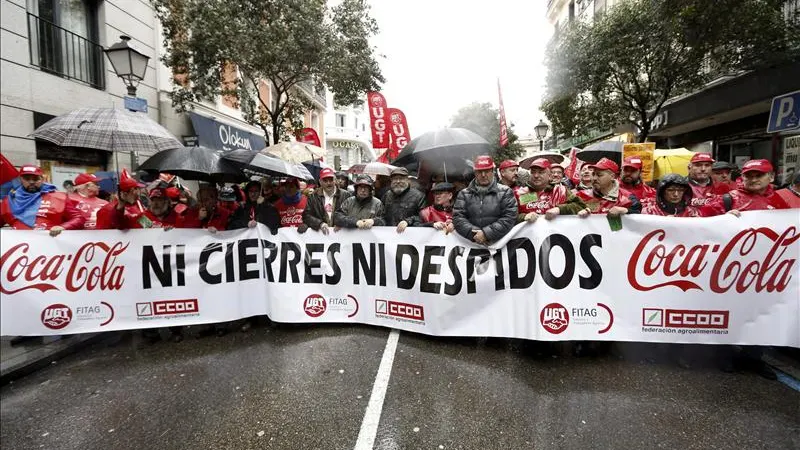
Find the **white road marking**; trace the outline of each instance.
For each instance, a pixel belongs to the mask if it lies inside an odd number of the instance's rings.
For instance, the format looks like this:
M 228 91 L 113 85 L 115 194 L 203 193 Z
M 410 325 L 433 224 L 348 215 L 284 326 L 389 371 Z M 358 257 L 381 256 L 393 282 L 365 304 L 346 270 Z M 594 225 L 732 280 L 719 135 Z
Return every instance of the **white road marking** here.
M 357 450 L 372 450 L 374 445 L 383 405 L 388 386 L 399 337 L 400 331 L 395 329 L 390 332 L 378 370 L 369 401 L 354 449 Z

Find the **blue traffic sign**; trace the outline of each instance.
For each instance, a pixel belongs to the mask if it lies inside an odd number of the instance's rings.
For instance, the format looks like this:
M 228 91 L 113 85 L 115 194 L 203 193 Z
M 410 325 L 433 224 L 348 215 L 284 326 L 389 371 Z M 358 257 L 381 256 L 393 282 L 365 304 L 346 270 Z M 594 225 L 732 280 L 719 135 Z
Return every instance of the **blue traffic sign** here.
M 130 111 L 141 112 L 148 112 L 148 107 L 147 100 L 143 98 L 125 96 L 124 101 L 124 107 Z
M 796 91 L 791 93 L 786 94 L 773 98 L 768 125 L 767 132 L 772 133 L 795 130 L 800 128 L 800 91 Z

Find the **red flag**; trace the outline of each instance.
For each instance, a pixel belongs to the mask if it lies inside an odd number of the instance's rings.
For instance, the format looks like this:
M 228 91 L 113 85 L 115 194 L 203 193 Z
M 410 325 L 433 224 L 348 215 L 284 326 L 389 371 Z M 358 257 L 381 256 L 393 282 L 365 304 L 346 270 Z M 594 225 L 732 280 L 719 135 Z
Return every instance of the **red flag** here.
M 579 183 L 580 175 L 579 177 L 580 168 L 578 164 L 577 152 L 579 149 L 575 147 L 572 147 L 569 155 L 570 163 L 564 171 L 566 177 L 570 180 L 576 185 Z
M 387 114 L 387 104 L 383 95 L 378 92 L 368 92 L 367 97 L 370 115 L 372 136 L 372 147 L 375 149 L 389 149 L 389 134 L 387 128 L 386 118 Z
M 499 78 L 498 79 L 499 110 L 500 130 L 500 146 L 505 148 L 508 144 L 508 134 L 507 125 L 501 91 L 500 85 Z
M 304 128 L 296 133 L 296 137 L 298 142 L 307 143 L 314 145 L 321 148 L 321 142 L 319 137 L 315 129 L 311 128 Z
M 393 160 L 397 158 L 400 152 L 408 143 L 410 139 L 410 135 L 405 115 L 401 110 L 394 108 L 389 108 L 388 112 L 390 123 L 390 153 L 388 157 Z
M 392 163 L 391 162 L 388 157 L 389 150 L 382 152 L 377 158 L 377 161 L 383 163 L 388 164 Z
M 19 172 L 13 164 L 0 152 L 0 184 L 4 184 L 9 181 L 10 181 L 19 176 Z

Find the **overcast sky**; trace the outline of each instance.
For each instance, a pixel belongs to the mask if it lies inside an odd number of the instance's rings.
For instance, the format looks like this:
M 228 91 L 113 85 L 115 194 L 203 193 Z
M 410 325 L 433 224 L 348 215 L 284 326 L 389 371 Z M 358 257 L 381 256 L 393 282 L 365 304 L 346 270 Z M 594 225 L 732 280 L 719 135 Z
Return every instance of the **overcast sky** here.
M 538 110 L 544 91 L 545 70 L 543 64 L 544 52 L 551 29 L 545 17 L 547 1 L 543 0 L 496 0 L 486 1 L 430 0 L 371 0 L 371 14 L 379 23 L 380 33 L 372 42 L 385 57 L 379 60 L 386 82 L 382 91 L 389 105 L 405 111 L 412 137 L 449 124 L 451 118 L 459 108 L 474 101 L 498 103 L 496 78 L 500 77 L 507 120 L 514 123 L 514 131 L 521 136 L 532 134 L 533 128 L 545 115 Z

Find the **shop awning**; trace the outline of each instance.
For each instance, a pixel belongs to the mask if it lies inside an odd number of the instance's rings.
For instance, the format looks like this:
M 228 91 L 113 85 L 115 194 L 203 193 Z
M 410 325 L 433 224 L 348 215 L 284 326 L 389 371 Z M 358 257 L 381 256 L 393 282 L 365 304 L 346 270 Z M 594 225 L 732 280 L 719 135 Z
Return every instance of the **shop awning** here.
M 266 141 L 263 137 L 245 130 L 216 120 L 202 115 L 195 112 L 190 112 L 190 116 L 195 132 L 198 137 L 199 145 L 210 148 L 225 150 L 245 149 L 253 151 L 258 151 L 266 147 Z

